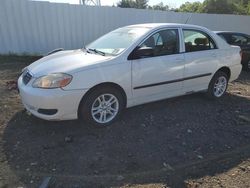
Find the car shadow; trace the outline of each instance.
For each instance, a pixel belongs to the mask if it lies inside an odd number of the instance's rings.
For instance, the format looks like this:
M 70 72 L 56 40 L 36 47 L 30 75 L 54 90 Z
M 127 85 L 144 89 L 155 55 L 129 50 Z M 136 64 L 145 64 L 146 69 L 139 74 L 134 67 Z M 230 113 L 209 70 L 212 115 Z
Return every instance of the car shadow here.
M 250 75 L 249 77 L 250 73 L 250 72 L 244 71 L 242 71 L 241 74 L 240 73 L 238 80 L 237 78 L 237 82 L 245 83 L 246 84 L 250 84 Z
M 96 128 L 79 121 L 48 122 L 37 118 L 22 111 L 16 113 L 8 123 L 4 131 L 4 152 L 13 171 L 27 187 L 36 187 L 41 184 L 44 178 L 51 177 L 50 187 L 105 187 L 137 184 L 162 183 L 172 187 L 184 187 L 186 180 L 225 172 L 234 167 L 250 156 L 250 129 L 249 122 L 239 117 L 250 117 L 250 101 L 246 98 L 228 94 L 222 100 L 208 100 L 201 93 L 188 96 L 180 97 L 139 106 L 125 110 L 120 119 L 111 126 L 102 128 Z M 29 183 L 32 178 L 32 184 Z

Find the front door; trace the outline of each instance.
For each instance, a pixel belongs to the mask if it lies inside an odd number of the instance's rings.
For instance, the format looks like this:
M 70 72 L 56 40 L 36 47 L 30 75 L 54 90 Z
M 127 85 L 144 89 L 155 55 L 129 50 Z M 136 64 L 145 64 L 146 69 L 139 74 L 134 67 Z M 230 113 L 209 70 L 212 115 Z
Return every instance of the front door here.
M 180 95 L 182 91 L 183 78 L 184 70 L 184 55 L 179 53 L 180 49 L 179 33 L 179 29 L 167 29 L 156 32 L 147 38 L 143 43 L 136 48 L 140 51 L 139 55 L 132 61 L 132 88 L 134 99 L 134 103 L 137 104 L 158 100 L 177 95 Z

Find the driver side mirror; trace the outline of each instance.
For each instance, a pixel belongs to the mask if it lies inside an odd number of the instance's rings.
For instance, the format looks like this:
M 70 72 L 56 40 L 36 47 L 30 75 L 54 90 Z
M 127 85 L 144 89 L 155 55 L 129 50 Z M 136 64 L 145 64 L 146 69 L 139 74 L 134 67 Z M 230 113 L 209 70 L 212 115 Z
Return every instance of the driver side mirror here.
M 129 55 L 128 60 L 132 60 L 144 58 L 149 57 L 153 57 L 154 55 L 154 51 L 152 47 L 139 47 L 137 48 Z

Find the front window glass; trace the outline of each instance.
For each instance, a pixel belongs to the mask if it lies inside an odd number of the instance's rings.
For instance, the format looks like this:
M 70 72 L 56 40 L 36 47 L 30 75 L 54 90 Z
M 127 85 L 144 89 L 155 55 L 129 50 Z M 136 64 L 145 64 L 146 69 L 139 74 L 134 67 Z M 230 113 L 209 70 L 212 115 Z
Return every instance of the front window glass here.
M 176 29 L 170 29 L 168 30 L 163 30 L 156 33 L 151 36 L 144 42 L 140 45 L 140 48 L 152 48 L 153 52 L 154 53 L 150 56 L 157 56 L 170 55 L 179 53 L 179 43 L 178 30 Z
M 125 28 L 120 28 L 109 33 L 103 36 L 91 43 L 86 47 L 89 49 L 93 49 L 91 50 L 92 52 L 94 48 L 96 52 L 98 52 L 96 51 L 102 52 L 106 55 L 112 55 L 114 56 L 119 54 L 129 47 L 130 46 L 140 37 L 150 30 L 150 28 L 138 27 L 123 27 Z

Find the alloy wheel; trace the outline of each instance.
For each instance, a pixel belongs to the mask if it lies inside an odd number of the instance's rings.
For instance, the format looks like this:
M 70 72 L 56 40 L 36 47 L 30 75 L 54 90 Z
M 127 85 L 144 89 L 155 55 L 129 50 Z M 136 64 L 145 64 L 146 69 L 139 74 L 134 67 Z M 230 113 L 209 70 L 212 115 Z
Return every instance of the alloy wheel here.
M 94 101 L 91 108 L 91 114 L 93 119 L 97 122 L 101 124 L 104 124 L 109 122 L 113 120 L 116 116 L 119 110 L 119 102 L 117 98 L 112 94 L 103 94 L 99 96 L 98 96 Z
M 219 76 L 214 85 L 214 89 L 213 92 L 214 90 L 214 95 L 217 97 L 221 97 L 224 93 L 226 91 L 227 85 L 227 81 L 226 77 L 222 76 Z

